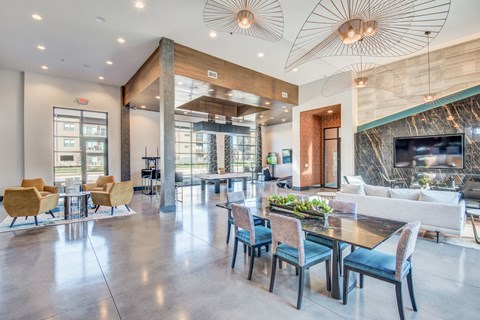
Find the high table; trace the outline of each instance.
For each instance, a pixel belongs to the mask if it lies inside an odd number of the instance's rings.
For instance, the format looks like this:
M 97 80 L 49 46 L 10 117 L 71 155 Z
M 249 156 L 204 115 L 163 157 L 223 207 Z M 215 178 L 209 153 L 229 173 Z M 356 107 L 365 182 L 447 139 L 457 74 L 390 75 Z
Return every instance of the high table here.
M 339 243 L 344 242 L 359 247 L 372 250 L 390 237 L 395 233 L 406 225 L 407 223 L 357 214 L 349 213 L 334 212 L 328 216 L 328 224 L 322 219 L 301 219 L 301 224 L 304 231 L 320 236 L 331 239 L 333 243 L 332 272 L 332 288 L 331 293 L 332 297 L 339 300 L 342 299 L 342 283 L 340 283 L 338 256 L 340 252 Z M 261 198 L 247 199 L 238 203 L 250 208 L 253 215 L 268 220 L 271 212 L 284 215 L 293 216 L 292 214 L 284 213 L 276 211 L 271 211 L 267 208 L 269 204 L 267 198 Z M 216 206 L 229 210 L 231 210 L 231 203 L 221 203 Z M 349 286 L 349 290 L 354 289 L 356 282 Z
M 227 187 L 229 190 L 232 186 L 232 179 L 242 179 L 242 186 L 243 190 L 246 190 L 247 183 L 246 182 L 251 173 L 247 172 L 241 173 L 236 173 L 214 174 L 197 174 L 197 177 L 201 179 L 201 190 L 204 191 L 206 182 L 211 181 L 215 183 L 215 193 L 220 193 L 220 180 L 227 179 Z

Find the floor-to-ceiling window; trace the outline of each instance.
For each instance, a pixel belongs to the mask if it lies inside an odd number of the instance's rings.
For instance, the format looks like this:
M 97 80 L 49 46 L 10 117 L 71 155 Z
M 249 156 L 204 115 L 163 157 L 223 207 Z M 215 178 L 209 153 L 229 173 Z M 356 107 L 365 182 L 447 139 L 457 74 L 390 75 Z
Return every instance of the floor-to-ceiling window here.
M 83 182 L 91 182 L 96 180 L 98 176 L 108 174 L 108 114 L 103 112 L 98 112 L 68 109 L 62 108 L 54 108 L 54 174 L 56 183 L 63 182 L 68 178 L 76 178 Z
M 256 130 L 251 130 L 250 136 L 232 136 L 233 142 L 233 159 L 232 170 L 235 172 L 242 172 L 251 171 L 255 166 L 256 149 L 255 140 Z
M 185 185 L 200 184 L 200 180 L 196 178 L 196 174 L 208 172 L 208 154 L 209 150 L 208 135 L 201 133 L 196 133 L 192 131 L 192 123 L 186 122 L 176 121 L 176 132 L 175 136 L 176 142 L 176 171 L 183 173 Z

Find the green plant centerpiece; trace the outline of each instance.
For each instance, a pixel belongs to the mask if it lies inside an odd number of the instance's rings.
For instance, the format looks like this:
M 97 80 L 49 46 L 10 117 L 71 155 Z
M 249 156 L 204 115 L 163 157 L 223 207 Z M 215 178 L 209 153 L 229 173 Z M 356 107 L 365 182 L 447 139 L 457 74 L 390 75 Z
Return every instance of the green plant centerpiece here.
M 420 185 L 420 186 L 424 187 L 428 185 L 430 183 L 430 179 L 427 177 L 423 177 L 418 180 L 418 181 Z
M 319 217 L 324 219 L 328 218 L 328 214 L 332 213 L 333 209 L 329 207 L 327 201 L 324 199 L 311 199 L 313 200 L 305 199 L 299 199 L 294 195 L 290 194 L 283 196 L 277 194 L 273 194 L 268 197 L 269 205 L 269 209 L 293 213 L 297 217 L 301 219 L 308 217 Z

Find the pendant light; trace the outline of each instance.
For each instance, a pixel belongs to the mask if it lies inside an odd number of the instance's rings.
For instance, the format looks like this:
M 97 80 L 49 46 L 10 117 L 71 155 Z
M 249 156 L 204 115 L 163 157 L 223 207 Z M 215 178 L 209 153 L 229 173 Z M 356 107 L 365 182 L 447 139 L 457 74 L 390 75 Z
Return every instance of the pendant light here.
M 424 101 L 426 102 L 430 102 L 434 100 L 435 100 L 435 93 L 432 93 L 431 90 L 431 85 L 430 66 L 430 51 L 429 49 L 430 39 L 429 37 L 431 33 L 430 31 L 426 31 L 425 34 L 427 38 L 427 52 L 428 72 L 428 93 L 423 96 Z

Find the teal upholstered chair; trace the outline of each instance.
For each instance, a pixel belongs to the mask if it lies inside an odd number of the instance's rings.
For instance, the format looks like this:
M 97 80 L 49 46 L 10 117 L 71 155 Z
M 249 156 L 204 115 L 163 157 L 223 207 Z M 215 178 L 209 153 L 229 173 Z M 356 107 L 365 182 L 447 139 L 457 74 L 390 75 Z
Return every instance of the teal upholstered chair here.
M 277 258 L 281 267 L 282 261 L 294 266 L 299 274 L 299 285 L 297 303 L 297 309 L 301 308 L 303 296 L 305 269 L 322 262 L 326 261 L 326 274 L 327 290 L 331 291 L 330 265 L 330 261 L 332 250 L 324 246 L 304 239 L 300 221 L 296 218 L 275 214 L 271 214 L 272 242 L 272 250 L 273 254 L 271 276 L 269 292 L 273 292 L 275 278 Z
M 231 267 L 234 269 L 237 252 L 238 242 L 242 242 L 249 249 L 248 251 L 250 258 L 250 263 L 248 276 L 248 280 L 251 280 L 253 270 L 255 254 L 255 249 L 259 249 L 263 246 L 269 246 L 272 242 L 272 234 L 271 230 L 263 226 L 255 226 L 253 216 L 249 208 L 237 204 L 233 204 L 232 209 L 235 231 L 235 237 L 234 250 Z
M 398 310 L 401 320 L 405 319 L 402 294 L 402 283 L 406 276 L 413 311 L 417 311 L 414 293 L 412 274 L 412 257 L 421 223 L 417 221 L 406 224 L 402 232 L 396 250 L 396 256 L 384 253 L 374 250 L 359 249 L 344 258 L 344 273 L 343 304 L 347 304 L 349 276 L 350 271 L 356 272 L 360 274 L 360 288 L 363 288 L 363 274 L 372 277 L 394 284 L 395 284 Z
M 338 211 L 352 213 L 357 213 L 357 204 L 354 202 L 345 201 L 337 200 L 329 200 L 329 205 L 333 210 Z M 306 239 L 323 245 L 333 249 L 333 241 L 327 238 L 316 235 L 311 234 L 307 234 Z M 343 250 L 349 246 L 349 245 L 341 241 L 339 244 L 340 249 L 338 255 L 340 271 L 342 271 L 342 259 L 343 261 L 342 254 Z M 352 250 L 353 252 L 353 247 Z
M 234 191 L 236 192 L 231 192 L 227 193 L 227 202 L 230 203 L 239 202 L 239 203 L 245 200 L 245 196 L 243 192 L 244 191 Z M 231 228 L 234 224 L 234 222 L 231 210 L 228 210 L 228 214 L 227 233 L 226 242 L 228 245 L 230 237 L 231 229 Z M 256 217 L 254 217 L 254 225 L 264 225 L 264 220 L 260 218 Z

